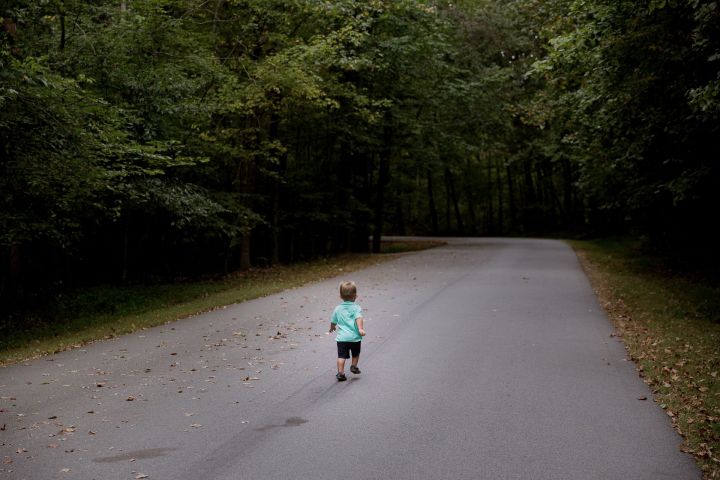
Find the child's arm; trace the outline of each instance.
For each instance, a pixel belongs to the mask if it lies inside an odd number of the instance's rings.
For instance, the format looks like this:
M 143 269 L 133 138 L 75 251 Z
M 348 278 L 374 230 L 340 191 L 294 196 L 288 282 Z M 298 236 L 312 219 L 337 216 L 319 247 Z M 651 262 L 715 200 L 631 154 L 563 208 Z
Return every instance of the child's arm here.
M 355 319 L 358 327 L 359 332 L 361 336 L 365 336 L 365 331 L 363 327 L 363 324 L 364 322 L 362 317 L 359 317 Z
M 337 318 L 336 319 L 337 308 L 336 311 L 334 311 L 331 317 L 331 322 L 329 330 L 329 333 L 331 333 L 335 331 L 336 330 Z

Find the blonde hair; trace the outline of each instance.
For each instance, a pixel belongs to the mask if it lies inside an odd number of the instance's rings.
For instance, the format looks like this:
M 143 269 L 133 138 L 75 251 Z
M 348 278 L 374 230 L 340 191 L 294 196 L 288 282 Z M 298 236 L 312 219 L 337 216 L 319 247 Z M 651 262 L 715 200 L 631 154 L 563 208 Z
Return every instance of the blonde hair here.
M 357 288 L 355 283 L 351 281 L 345 281 L 340 283 L 340 287 L 339 288 L 340 292 L 340 296 L 343 300 L 348 301 L 352 301 L 356 298 L 357 294 Z

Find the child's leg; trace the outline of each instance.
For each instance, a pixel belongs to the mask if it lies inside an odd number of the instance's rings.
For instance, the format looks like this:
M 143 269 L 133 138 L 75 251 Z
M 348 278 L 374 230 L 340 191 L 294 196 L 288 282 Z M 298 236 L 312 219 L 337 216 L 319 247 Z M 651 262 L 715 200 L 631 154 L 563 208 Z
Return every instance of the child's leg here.
M 359 362 L 361 346 L 361 342 L 354 342 L 351 352 L 352 353 L 352 357 L 350 371 L 355 374 L 361 373 L 357 366 Z
M 353 367 L 357 367 L 358 364 L 361 351 L 361 342 L 354 342 L 352 345 L 351 349 L 351 353 L 352 357 L 351 364 Z
M 343 358 L 338 358 L 337 361 L 337 365 L 338 373 L 344 373 L 345 363 L 345 359 Z

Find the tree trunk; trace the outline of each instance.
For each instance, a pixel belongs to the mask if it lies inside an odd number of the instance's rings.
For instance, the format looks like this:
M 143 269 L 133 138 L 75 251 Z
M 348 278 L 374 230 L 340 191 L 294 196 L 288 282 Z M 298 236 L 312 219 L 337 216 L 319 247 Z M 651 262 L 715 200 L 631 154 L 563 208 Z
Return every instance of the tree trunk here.
M 506 165 L 506 174 L 509 194 L 508 195 L 509 204 L 510 224 L 510 230 L 513 231 L 516 229 L 516 208 L 514 190 L 514 180 L 511 171 L 510 165 Z
M 467 200 L 468 212 L 470 219 L 471 224 L 468 231 L 472 234 L 477 234 L 477 221 L 475 209 L 475 197 L 473 187 L 469 182 L 466 182 L 464 190 L 465 196 Z M 471 158 L 472 157 L 468 157 L 466 164 L 466 176 L 470 178 L 470 172 L 472 171 Z
M 240 249 L 240 270 L 246 270 L 251 268 L 251 251 L 250 253 L 251 245 L 251 236 L 250 231 L 242 236 L 241 240 Z
M 389 152 L 383 151 L 380 156 L 380 161 L 379 170 L 377 195 L 376 199 L 374 225 L 372 244 L 372 253 L 380 253 L 381 245 L 381 238 L 383 230 L 384 216 L 384 195 L 385 187 L 389 179 Z
M 271 227 L 272 242 L 271 261 L 273 265 L 280 263 L 280 219 L 281 209 L 282 181 L 287 165 L 287 157 L 285 153 L 280 153 L 278 160 L 278 164 L 275 171 L 276 175 L 273 179 L 272 194 L 272 204 Z M 270 141 L 273 142 L 279 141 L 279 125 L 280 119 L 277 113 L 272 113 L 271 118 L 269 132 Z
M 553 222 L 555 226 L 562 224 L 562 221 L 565 215 L 563 205 L 555 187 L 553 180 L 552 172 L 551 170 L 547 176 L 546 174 L 546 182 L 548 193 L 549 200 L 551 201 L 553 206 L 552 210 L 553 214 Z
M 329 133 L 326 137 L 326 147 L 328 151 L 327 157 L 331 163 L 337 159 L 338 165 L 338 178 L 341 185 L 349 186 L 353 184 L 352 180 L 353 176 L 353 157 L 351 153 L 351 149 L 346 139 L 339 141 L 335 133 Z M 344 245 L 338 250 L 349 254 L 353 249 L 353 232 L 352 223 L 343 225 L 341 230 L 337 233 L 338 241 Z M 349 205 L 350 197 L 349 189 L 345 189 L 341 188 L 338 192 L 338 196 L 341 205 Z M 337 158 L 332 153 L 339 142 L 339 152 Z
M 449 185 L 447 180 L 447 176 L 444 176 L 445 196 L 445 230 L 448 234 L 452 231 L 451 218 L 451 198 Z
M 563 158 L 561 162 L 563 177 L 563 195 L 564 213 L 562 223 L 567 227 L 574 227 L 575 221 L 574 205 L 573 202 L 574 193 L 572 173 L 572 168 L 568 158 Z
M 273 187 L 273 205 L 271 233 L 272 237 L 271 252 L 271 257 L 270 261 L 272 265 L 276 265 L 280 263 L 280 235 L 279 231 L 280 227 L 280 190 L 279 181 L 275 180 Z
M 448 185 L 448 190 L 453 207 L 456 219 L 456 223 L 459 234 L 462 235 L 464 234 L 464 226 L 462 218 L 459 207 L 459 203 L 457 197 L 454 184 L 454 179 L 449 167 L 445 167 L 445 173 L 446 181 Z
M 504 230 L 504 193 L 503 184 L 501 176 L 501 171 L 499 163 L 499 159 L 495 169 L 497 190 L 498 206 L 498 232 L 503 234 Z
M 494 233 L 494 211 L 493 206 L 492 183 L 492 168 L 491 163 L 488 159 L 487 166 L 486 182 L 487 196 L 487 205 L 486 222 L 485 220 L 486 228 L 486 232 L 490 233 Z
M 389 112 L 385 114 L 385 123 L 383 135 L 383 147 L 380 153 L 379 175 L 377 185 L 378 185 L 375 209 L 374 227 L 373 231 L 372 248 L 372 253 L 380 253 L 381 247 L 381 239 L 383 231 L 384 219 L 385 197 L 384 199 L 385 188 L 389 180 L 389 165 L 391 152 L 392 136 L 392 129 L 390 123 L 391 120 Z
M 542 221 L 539 217 L 538 200 L 533 178 L 533 161 L 527 158 L 523 163 L 522 203 L 521 209 L 522 213 L 520 221 L 526 231 L 533 232 Z
M 437 236 L 439 232 L 438 217 L 433 190 L 432 177 L 432 172 L 429 167 L 427 170 L 427 187 L 428 195 L 429 207 L 431 218 L 432 234 Z
M 59 4 L 59 12 L 61 30 L 60 47 L 60 51 L 64 51 L 65 46 L 66 42 L 66 17 L 65 4 L 63 0 Z

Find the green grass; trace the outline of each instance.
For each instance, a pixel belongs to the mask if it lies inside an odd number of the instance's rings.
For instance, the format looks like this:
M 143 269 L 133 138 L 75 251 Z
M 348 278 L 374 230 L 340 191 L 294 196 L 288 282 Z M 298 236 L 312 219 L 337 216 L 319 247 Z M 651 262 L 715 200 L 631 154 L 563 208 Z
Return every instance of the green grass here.
M 636 362 L 638 371 L 653 392 L 655 399 L 667 413 L 676 429 L 685 440 L 682 449 L 694 456 L 707 479 L 720 478 L 720 345 L 720 290 L 715 280 L 708 277 L 674 269 L 667 259 L 642 252 L 638 244 L 621 240 L 604 240 L 600 241 L 571 241 L 589 276 L 601 303 L 615 324 L 617 336 L 622 338 L 632 359 Z
M 232 275 L 220 280 L 171 284 L 98 287 L 72 292 L 30 312 L 24 312 L 21 325 L 18 320 L 0 321 L 0 365 L 11 363 L 76 347 L 98 340 L 105 339 L 162 324 L 227 305 L 265 296 L 308 283 L 364 268 L 395 257 L 390 255 L 349 254 L 304 263 L 253 270 Z M 437 246 L 439 242 L 403 242 L 392 245 L 392 254 Z

